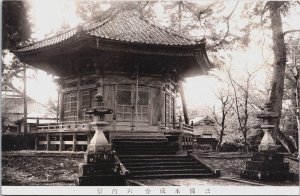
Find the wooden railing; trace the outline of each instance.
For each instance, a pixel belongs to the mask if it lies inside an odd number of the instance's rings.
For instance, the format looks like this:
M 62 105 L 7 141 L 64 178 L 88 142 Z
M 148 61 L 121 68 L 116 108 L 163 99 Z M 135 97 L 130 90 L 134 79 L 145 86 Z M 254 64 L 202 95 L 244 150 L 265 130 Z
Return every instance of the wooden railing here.
M 174 129 L 186 131 L 193 132 L 193 126 L 186 124 L 185 124 L 181 122 L 173 122 L 167 123 L 163 122 L 165 123 L 160 123 L 160 128 L 163 129 Z
M 37 130 L 38 132 L 53 131 L 87 131 L 91 130 L 91 128 L 88 122 L 84 121 L 79 121 L 75 122 L 73 121 L 71 122 L 55 123 L 51 123 L 38 125 L 38 129 Z

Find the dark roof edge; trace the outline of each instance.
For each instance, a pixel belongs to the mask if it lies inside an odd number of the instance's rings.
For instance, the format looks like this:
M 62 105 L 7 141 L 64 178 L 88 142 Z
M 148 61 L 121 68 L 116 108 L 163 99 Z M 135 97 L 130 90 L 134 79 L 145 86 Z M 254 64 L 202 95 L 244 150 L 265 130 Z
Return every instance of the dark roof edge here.
M 93 30 L 105 24 L 115 17 L 120 13 L 121 15 L 120 10 L 112 10 L 114 11 L 105 12 L 89 22 L 80 24 L 77 25 L 77 27 L 66 30 L 57 34 L 38 41 L 37 42 L 33 42 L 24 46 L 20 47 L 18 47 L 13 51 L 17 53 L 24 52 L 26 52 L 26 50 L 24 51 L 25 48 L 41 43 L 46 42 L 50 40 L 71 32 L 75 31 L 73 35 L 69 37 L 64 39 L 63 41 L 68 40 L 72 37 L 73 37 L 84 32 L 88 32 Z M 197 40 L 179 33 L 170 31 L 170 29 L 161 26 L 157 24 L 155 24 L 146 19 L 142 17 L 138 16 L 140 20 L 144 21 L 155 28 L 157 28 L 164 31 L 169 34 L 185 39 L 195 43 L 191 45 L 197 45 L 204 44 L 206 43 L 205 39 Z M 103 16 L 104 14 L 104 19 L 101 20 L 100 17 Z M 54 46 L 55 45 L 62 42 L 56 42 L 58 43 L 54 43 Z M 41 46 L 43 47 L 39 47 L 39 48 L 43 48 L 47 46 Z M 106 17 L 105 14 L 109 13 Z

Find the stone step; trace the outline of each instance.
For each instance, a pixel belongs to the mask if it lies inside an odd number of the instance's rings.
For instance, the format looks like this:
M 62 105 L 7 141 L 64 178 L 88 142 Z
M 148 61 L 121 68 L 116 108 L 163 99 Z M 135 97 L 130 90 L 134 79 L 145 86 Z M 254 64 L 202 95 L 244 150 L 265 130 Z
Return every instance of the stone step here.
M 181 162 L 190 162 L 199 163 L 193 159 L 188 157 L 189 158 L 175 158 L 177 157 L 171 158 L 173 157 L 169 158 L 165 158 L 161 157 L 162 158 L 155 158 L 151 159 L 145 158 L 124 158 L 123 157 L 122 162 L 127 163 L 134 163 L 139 162 L 141 163 L 146 162 L 144 163 L 153 162 L 151 163 L 158 162 L 178 162 L 176 163 Z
M 133 147 L 118 147 L 118 146 L 113 148 L 117 153 L 122 154 L 121 152 L 139 152 L 139 154 L 141 154 L 148 153 L 146 154 L 151 155 L 147 152 L 153 152 L 153 154 L 158 154 L 155 152 L 164 151 L 176 151 L 177 148 L 176 148 L 172 146 L 158 146 L 146 147 L 140 146 L 139 148 Z
M 160 139 L 161 140 L 166 140 L 166 136 L 158 135 L 152 135 L 154 136 L 150 135 L 117 135 L 115 136 L 111 136 L 111 139 L 114 140 L 118 139 L 121 140 L 119 139 L 126 140 L 130 140 L 135 139 L 146 140 L 151 139 L 156 140 Z
M 208 178 L 215 177 L 215 174 L 211 173 L 200 173 L 198 174 L 158 174 L 140 175 L 132 175 L 131 178 L 134 179 L 152 179 L 150 178 L 157 179 L 162 179 L 179 178 Z
M 190 164 L 191 165 L 185 164 L 181 164 L 183 165 L 149 165 L 147 166 L 143 165 L 137 166 L 133 166 L 127 165 L 127 169 L 129 170 L 138 171 L 145 170 L 143 171 L 152 170 L 169 169 L 201 169 L 207 169 L 204 165 L 200 165 Z
M 116 147 L 117 145 L 120 146 L 137 145 L 147 146 L 154 145 L 167 145 L 165 144 L 169 145 L 172 144 L 170 145 L 174 145 L 177 143 L 168 143 L 168 141 L 166 140 L 156 140 L 152 141 L 144 140 L 134 140 L 130 141 L 114 141 L 113 143 Z
M 133 147 L 133 148 L 135 147 L 150 148 L 154 146 L 169 146 L 173 147 L 178 145 L 174 144 L 167 143 L 155 142 L 157 143 L 151 142 L 153 143 L 131 143 L 125 144 L 121 143 L 120 145 L 120 143 L 114 144 L 114 147 L 122 147 L 120 148 L 127 147 Z
M 157 151 L 159 150 L 154 151 L 150 151 L 148 150 L 144 152 L 142 152 L 143 154 L 148 155 L 156 154 L 165 155 L 176 154 L 176 150 L 171 149 L 169 150 L 165 149 L 163 150 Z M 141 151 L 117 151 L 117 154 L 128 155 L 134 155 L 141 154 Z
M 141 175 L 158 174 L 197 174 L 201 173 L 201 174 L 205 173 L 209 173 L 211 172 L 207 169 L 171 169 L 167 168 L 169 169 L 153 170 L 138 170 L 140 171 L 134 170 L 130 170 L 130 174 L 133 175 Z
M 158 155 L 154 154 L 152 155 L 120 155 L 117 157 L 124 159 L 138 158 L 139 159 L 146 159 L 161 158 L 176 158 L 181 159 L 181 158 L 185 159 L 188 158 L 194 159 L 185 155 Z
M 164 135 L 164 132 L 158 131 L 149 131 L 133 130 L 135 131 L 131 130 L 120 130 L 116 131 L 109 131 L 110 134 L 115 135 L 127 135 L 125 134 L 132 135 Z
M 143 167 L 158 166 L 166 166 L 164 167 L 173 166 L 177 166 L 186 165 L 195 166 L 196 163 L 192 161 L 190 162 L 148 162 L 148 163 L 146 162 L 126 163 L 122 161 L 123 164 L 127 167 L 138 167 L 145 166 Z

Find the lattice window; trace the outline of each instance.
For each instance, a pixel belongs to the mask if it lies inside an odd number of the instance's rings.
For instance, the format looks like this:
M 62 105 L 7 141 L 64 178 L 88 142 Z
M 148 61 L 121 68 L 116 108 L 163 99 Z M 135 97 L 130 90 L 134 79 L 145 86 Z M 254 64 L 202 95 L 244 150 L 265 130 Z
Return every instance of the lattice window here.
M 131 90 L 131 86 L 117 86 L 116 101 L 117 104 L 116 109 L 116 116 L 118 120 L 125 121 L 131 121 L 132 113 L 132 99 Z
M 149 92 L 139 91 L 138 94 L 138 105 L 149 105 Z M 134 101 L 134 105 L 136 101 L 134 99 Z M 136 95 L 134 95 L 134 98 L 135 98 Z
M 122 90 L 124 89 L 120 90 L 118 88 L 117 93 L 117 104 L 120 105 L 131 105 L 131 90 Z
M 63 96 L 63 112 L 64 110 L 63 117 L 64 121 L 77 121 L 77 93 L 75 92 L 71 92 L 73 93 L 65 93 Z
M 92 107 L 93 105 L 94 107 L 94 98 L 97 92 L 96 88 L 91 90 L 86 90 L 81 92 L 80 95 L 80 106 L 81 116 L 80 114 L 81 120 L 87 121 L 90 120 L 89 114 L 88 116 L 86 113 L 86 111 Z
M 116 110 L 117 120 L 122 121 L 130 121 L 134 120 L 134 121 L 138 120 L 139 121 L 148 122 L 149 120 L 149 107 L 150 95 L 149 88 L 147 87 L 139 87 L 138 91 L 137 108 L 135 108 L 136 106 L 136 87 L 134 86 L 129 85 L 125 86 L 117 86 L 116 99 Z M 136 115 L 136 111 L 137 109 L 137 113 Z

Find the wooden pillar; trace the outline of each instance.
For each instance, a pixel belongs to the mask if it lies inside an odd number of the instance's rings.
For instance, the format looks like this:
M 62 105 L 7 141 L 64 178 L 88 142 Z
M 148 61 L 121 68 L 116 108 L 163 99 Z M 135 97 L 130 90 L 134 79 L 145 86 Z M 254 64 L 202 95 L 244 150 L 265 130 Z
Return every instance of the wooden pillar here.
M 81 77 L 79 77 L 77 83 L 77 123 L 81 118 L 81 114 L 80 101 L 81 103 L 80 96 L 80 89 L 79 91 L 80 87 L 79 89 L 81 81 Z
M 38 150 L 38 141 L 39 143 L 38 139 L 38 135 L 36 133 L 35 138 L 35 150 Z
M 165 92 L 163 86 L 160 91 L 160 96 L 161 94 L 159 101 L 161 104 L 160 103 L 161 107 L 160 114 L 161 115 L 160 118 L 161 123 L 165 123 L 166 119 L 165 121 L 166 117 L 165 119 Z
M 76 151 L 76 142 L 77 144 L 76 139 L 76 134 L 74 131 L 73 136 L 73 146 L 72 151 Z
M 64 99 L 63 98 L 62 88 L 60 85 L 59 92 L 59 122 L 62 122 L 63 120 L 63 113 L 64 115 L 63 110 L 63 103 Z
M 60 133 L 60 140 L 59 151 L 63 151 L 64 150 L 64 146 L 62 145 L 64 145 L 63 138 L 63 133 Z
M 46 146 L 46 150 L 49 151 L 50 149 L 50 135 L 48 132 L 46 135 L 46 143 L 47 141 Z
M 26 75 L 26 65 L 27 64 L 23 63 L 23 70 L 24 68 L 23 72 L 24 70 L 23 79 L 24 86 L 23 91 L 23 103 L 24 115 L 23 122 L 24 130 L 24 134 L 28 133 L 27 132 L 27 88 L 26 84 L 27 80 Z
M 179 92 L 181 97 L 183 110 L 185 124 L 189 124 L 189 120 L 187 108 L 185 97 L 184 91 L 183 88 L 183 82 L 181 79 L 179 82 Z
M 39 122 L 39 118 L 37 116 L 36 123 L 36 131 L 38 131 Z

